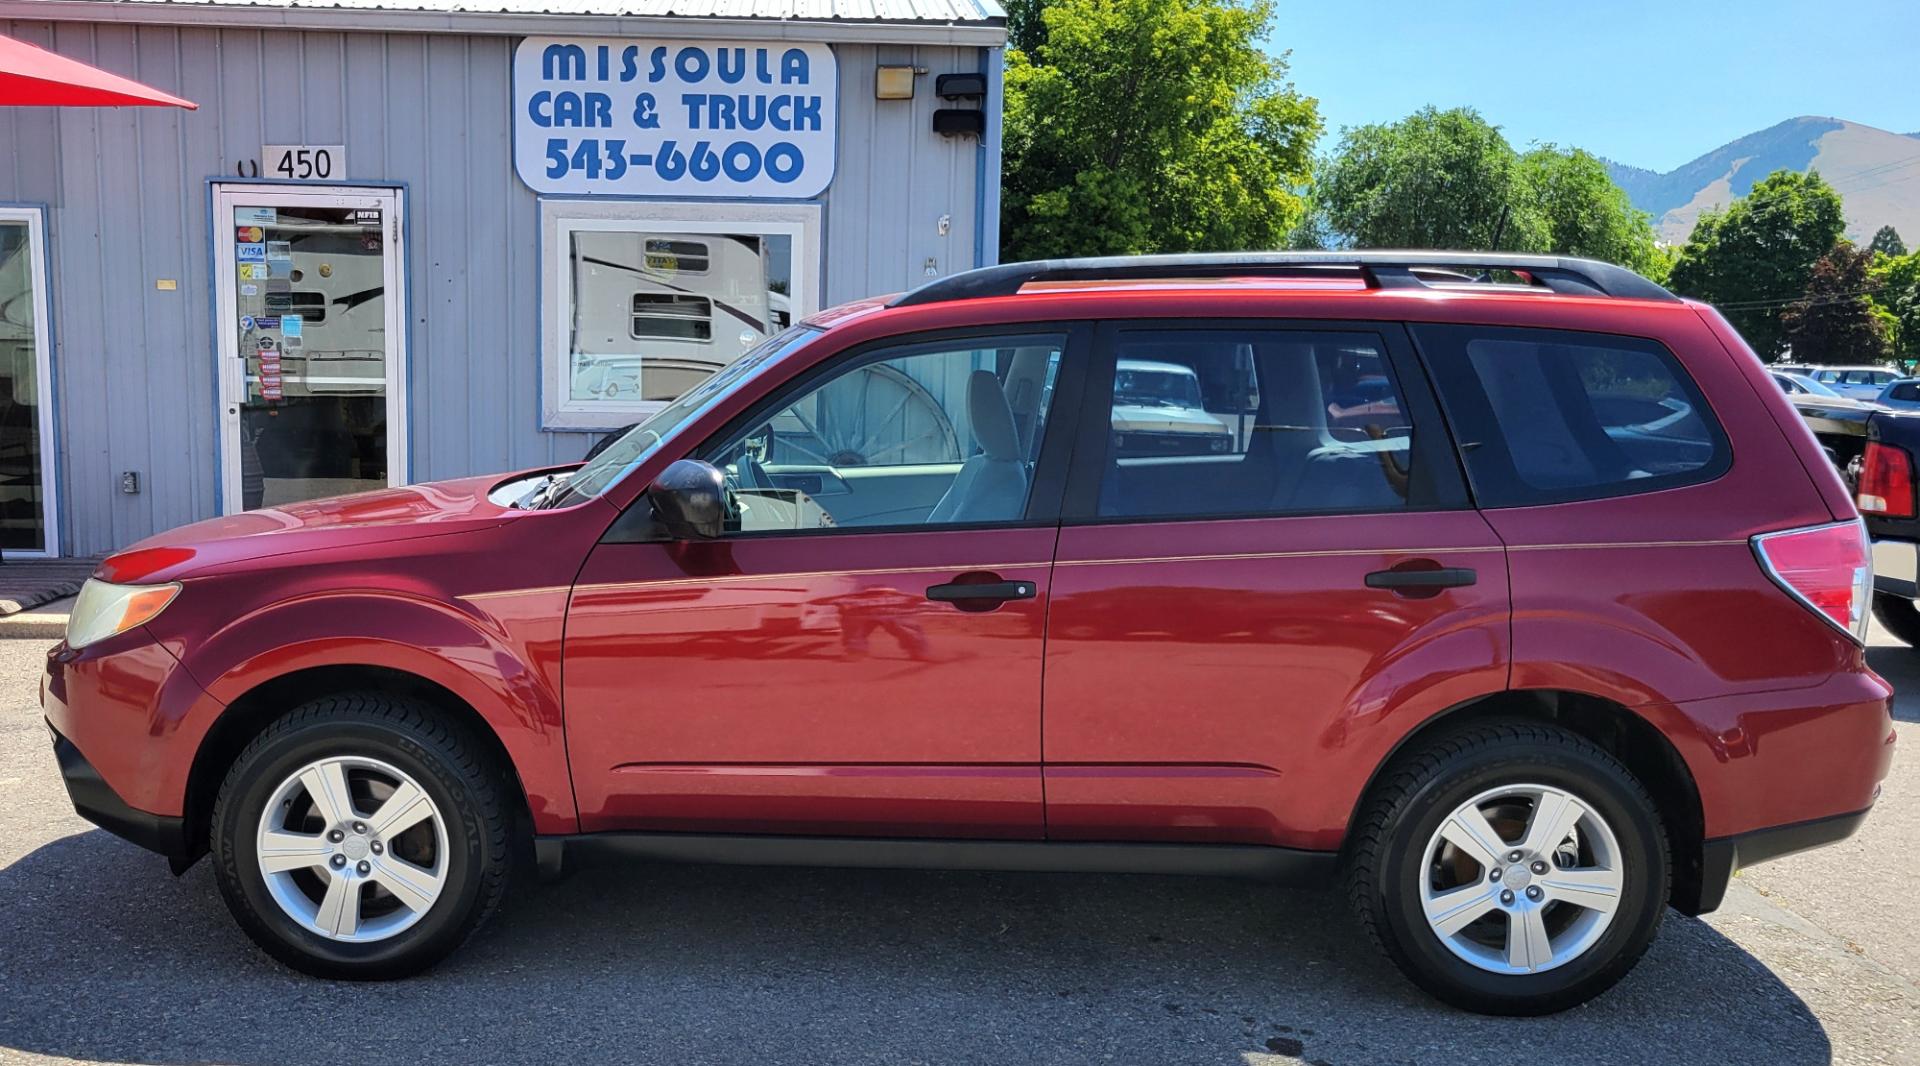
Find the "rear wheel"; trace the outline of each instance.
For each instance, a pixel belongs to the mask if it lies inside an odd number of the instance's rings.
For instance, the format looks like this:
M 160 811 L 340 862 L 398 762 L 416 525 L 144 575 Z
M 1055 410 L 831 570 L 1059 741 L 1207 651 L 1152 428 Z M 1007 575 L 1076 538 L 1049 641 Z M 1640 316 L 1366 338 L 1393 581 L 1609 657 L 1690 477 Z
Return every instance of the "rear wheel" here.
M 216 801 L 211 836 L 216 873 L 224 897 L 239 924 L 266 952 L 293 968 L 321 976 L 370 979 L 402 977 L 431 965 L 459 946 L 496 906 L 504 891 L 510 860 L 509 833 L 497 772 L 474 739 L 440 719 L 432 708 L 404 699 L 364 695 L 322 698 L 270 725 L 236 760 Z
M 1912 600 L 1877 592 L 1873 597 L 1872 606 L 1874 617 L 1893 636 L 1913 647 L 1920 647 L 1920 609 Z
M 1435 997 L 1470 1010 L 1494 1014 L 1546 1014 L 1576 1005 L 1608 989 L 1630 970 L 1650 942 L 1662 918 L 1668 891 L 1669 863 L 1664 831 L 1649 793 L 1615 759 L 1576 735 L 1551 726 L 1516 723 L 1475 727 L 1443 739 L 1398 762 L 1389 772 L 1356 825 L 1349 884 L 1350 899 L 1363 926 L 1410 979 Z

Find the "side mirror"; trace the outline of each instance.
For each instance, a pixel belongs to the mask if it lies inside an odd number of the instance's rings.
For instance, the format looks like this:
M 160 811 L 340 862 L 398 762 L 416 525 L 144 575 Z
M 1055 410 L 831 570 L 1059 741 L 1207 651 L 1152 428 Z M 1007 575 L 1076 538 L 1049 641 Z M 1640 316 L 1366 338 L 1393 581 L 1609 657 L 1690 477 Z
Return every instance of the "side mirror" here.
M 723 536 L 726 502 L 723 473 L 711 464 L 700 460 L 682 459 L 670 464 L 649 486 L 647 495 L 659 525 L 675 540 L 713 540 Z

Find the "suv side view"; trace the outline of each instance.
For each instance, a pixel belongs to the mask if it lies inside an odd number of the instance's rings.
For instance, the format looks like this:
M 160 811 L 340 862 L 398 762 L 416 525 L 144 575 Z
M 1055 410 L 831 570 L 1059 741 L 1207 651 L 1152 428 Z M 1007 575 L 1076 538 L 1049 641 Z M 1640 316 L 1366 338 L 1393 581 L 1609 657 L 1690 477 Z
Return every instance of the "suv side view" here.
M 523 859 L 551 874 L 580 846 L 691 861 L 1223 874 L 1342 884 L 1360 925 L 1421 989 L 1475 1011 L 1524 1014 L 1558 1011 L 1604 991 L 1636 964 L 1668 909 L 1713 910 L 1737 867 L 1845 837 L 1865 818 L 1893 755 L 1889 687 L 1866 666 L 1862 644 L 1872 577 L 1862 523 L 1837 473 L 1755 356 L 1719 315 L 1617 267 L 1573 259 L 1469 253 L 1277 253 L 1062 261 L 990 267 L 818 314 L 731 363 L 581 465 L 429 484 L 231 515 L 154 537 L 105 560 L 48 661 L 42 699 L 59 763 L 81 814 L 186 868 L 210 851 L 229 909 L 265 952 L 313 975 L 388 979 L 431 966 L 481 926 Z

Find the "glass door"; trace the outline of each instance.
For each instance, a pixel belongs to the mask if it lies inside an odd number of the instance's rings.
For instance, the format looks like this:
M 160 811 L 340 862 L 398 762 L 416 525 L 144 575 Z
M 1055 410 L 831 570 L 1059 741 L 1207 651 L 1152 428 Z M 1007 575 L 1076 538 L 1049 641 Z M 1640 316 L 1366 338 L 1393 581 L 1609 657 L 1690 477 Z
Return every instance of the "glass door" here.
M 53 490 L 51 380 L 44 227 L 40 209 L 0 207 L 0 549 L 8 556 L 57 556 L 59 545 Z
M 233 512 L 376 489 L 405 482 L 404 322 L 400 202 L 398 190 L 224 184 L 215 191 L 217 301 L 221 336 L 223 510 Z

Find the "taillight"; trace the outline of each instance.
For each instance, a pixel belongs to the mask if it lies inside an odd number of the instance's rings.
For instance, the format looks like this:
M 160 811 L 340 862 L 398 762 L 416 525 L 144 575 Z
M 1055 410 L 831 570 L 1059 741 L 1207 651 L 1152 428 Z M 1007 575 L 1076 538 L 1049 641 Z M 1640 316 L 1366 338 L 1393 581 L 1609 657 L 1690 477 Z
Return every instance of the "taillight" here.
M 1857 506 L 1863 514 L 1891 517 L 1914 517 L 1916 512 L 1913 462 L 1908 452 L 1900 447 L 1869 441 L 1866 445 L 1856 499 Z
M 1863 522 L 1858 519 L 1846 522 L 1761 535 L 1751 538 L 1757 556 L 1769 576 L 1785 591 L 1860 643 L 1864 644 L 1873 580 L 1870 545 Z

